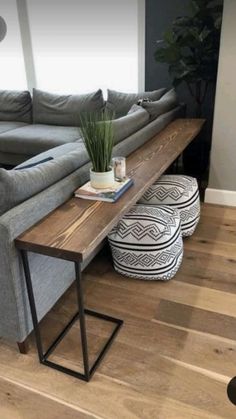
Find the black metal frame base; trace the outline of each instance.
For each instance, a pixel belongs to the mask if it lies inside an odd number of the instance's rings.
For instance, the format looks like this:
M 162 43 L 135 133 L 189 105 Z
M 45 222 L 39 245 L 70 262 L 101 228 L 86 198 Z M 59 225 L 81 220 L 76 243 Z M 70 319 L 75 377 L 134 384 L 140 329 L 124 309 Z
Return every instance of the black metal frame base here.
M 100 353 L 89 370 L 89 373 L 86 375 L 82 373 L 75 371 L 60 365 L 53 362 L 48 359 L 58 345 L 73 325 L 79 318 L 79 312 L 76 313 L 69 323 L 68 323 L 60 334 L 50 346 L 43 356 L 43 358 L 40 362 L 45 365 L 63 372 L 85 381 L 89 381 L 99 365 L 106 353 L 113 341 L 123 323 L 123 321 L 100 313 L 93 311 L 85 309 L 84 312 L 86 314 L 116 324 L 115 328 L 111 335 L 103 347 Z
M 79 262 L 75 262 L 76 283 L 78 306 L 78 311 L 64 328 L 47 350 L 44 353 L 42 342 L 35 302 L 29 265 L 27 251 L 21 250 L 23 264 L 27 289 L 31 311 L 39 359 L 40 363 L 57 370 L 77 378 L 89 382 L 112 343 L 124 321 L 95 311 L 89 310 L 84 308 L 83 290 L 81 282 L 81 268 Z M 65 367 L 49 360 L 50 356 L 77 320 L 79 320 L 80 324 L 81 343 L 82 347 L 83 359 L 84 373 L 79 372 Z M 89 365 L 89 361 L 85 315 L 87 315 L 101 319 L 115 324 L 116 326 L 109 338 L 91 367 Z

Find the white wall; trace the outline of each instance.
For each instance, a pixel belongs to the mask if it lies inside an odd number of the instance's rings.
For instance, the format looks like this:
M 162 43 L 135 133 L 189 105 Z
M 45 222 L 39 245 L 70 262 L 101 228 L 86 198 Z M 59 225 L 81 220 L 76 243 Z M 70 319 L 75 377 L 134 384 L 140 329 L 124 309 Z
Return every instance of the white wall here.
M 212 146 L 210 170 L 209 188 L 206 193 L 206 201 L 222 204 L 236 205 L 236 0 L 225 0 L 224 5 L 223 24 L 222 29 L 218 76 L 215 109 Z

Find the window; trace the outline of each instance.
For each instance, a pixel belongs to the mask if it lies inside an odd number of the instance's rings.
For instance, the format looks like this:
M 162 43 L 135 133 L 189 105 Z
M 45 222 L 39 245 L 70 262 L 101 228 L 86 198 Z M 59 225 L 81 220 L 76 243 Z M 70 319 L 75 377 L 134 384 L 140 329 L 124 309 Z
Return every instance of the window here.
M 16 4 L 16 0 L 1 0 L 1 5 L 0 12 L 2 16 L 6 22 L 7 26 L 7 33 L 5 38 L 0 44 L 0 89 L 14 89 L 19 90 L 28 88 L 27 87 L 23 55 L 17 11 Z
M 36 76 L 36 84 L 39 89 L 61 92 L 87 92 L 102 88 L 104 92 L 108 88 L 130 92 L 138 90 L 138 76 L 139 56 L 138 52 L 139 0 L 133 0 L 49 0 L 27 0 Z

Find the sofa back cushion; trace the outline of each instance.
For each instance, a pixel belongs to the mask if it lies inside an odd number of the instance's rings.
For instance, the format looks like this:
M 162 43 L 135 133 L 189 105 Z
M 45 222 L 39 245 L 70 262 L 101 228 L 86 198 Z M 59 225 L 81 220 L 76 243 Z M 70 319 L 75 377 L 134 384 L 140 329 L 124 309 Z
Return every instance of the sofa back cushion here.
M 17 122 L 32 123 L 32 102 L 30 93 L 27 91 L 2 90 L 1 90 L 0 91 L 0 121 L 12 121 Z
M 114 132 L 114 143 L 116 144 L 128 137 L 142 128 L 149 123 L 149 113 L 145 109 L 140 106 L 134 104 L 126 115 L 117 119 L 114 119 L 112 123 Z
M 44 162 L 35 166 L 19 170 L 6 170 L 0 167 L 0 216 L 12 208 L 28 199 L 64 178 L 84 164 L 89 160 L 85 149 L 81 150 L 82 144 L 78 145 L 78 152 L 77 150 L 70 152 L 63 156 L 50 160 Z M 40 158 L 42 161 L 42 154 Z
M 92 93 L 84 94 L 78 94 L 60 95 L 42 91 L 37 89 L 33 89 L 33 123 L 38 124 L 58 125 L 65 126 L 80 126 L 80 117 L 81 113 L 92 112 L 98 112 L 102 110 L 104 106 L 104 102 L 103 95 L 101 90 Z
M 155 101 L 160 99 L 167 90 L 167 89 L 163 88 L 161 89 L 149 92 L 129 93 L 118 92 L 113 90 L 108 90 L 108 95 L 107 100 L 106 107 L 109 112 L 114 112 L 116 118 L 126 115 L 130 109 L 132 105 L 137 103 L 139 99 L 149 99 Z
M 170 111 L 178 105 L 178 100 L 177 95 L 175 89 L 172 89 L 162 96 L 159 100 L 155 101 L 146 102 L 142 102 L 142 107 L 149 113 L 151 121 L 152 120 L 153 120 L 159 116 Z

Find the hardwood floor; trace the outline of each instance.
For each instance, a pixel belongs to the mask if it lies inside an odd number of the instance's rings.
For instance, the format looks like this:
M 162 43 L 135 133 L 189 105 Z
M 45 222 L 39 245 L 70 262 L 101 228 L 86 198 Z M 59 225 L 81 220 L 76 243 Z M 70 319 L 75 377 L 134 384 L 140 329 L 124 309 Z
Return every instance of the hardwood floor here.
M 124 319 L 125 323 L 108 354 L 90 383 L 85 383 L 38 364 L 33 338 L 29 338 L 30 348 L 28 355 L 19 355 L 16 345 L 0 340 L 0 419 L 73 418 L 84 419 L 105 419 L 220 418 L 236 418 L 236 408 L 227 398 L 226 390 L 229 380 L 236 374 L 236 209 L 203 204 L 201 221 L 193 237 L 185 240 L 185 254 L 182 266 L 176 277 L 167 283 L 130 280 L 117 274 L 113 270 L 109 255 L 105 253 L 94 261 L 85 272 L 86 306 Z M 72 287 L 42 322 L 43 335 L 48 344 L 66 321 L 70 318 L 75 308 L 75 295 Z M 78 348 L 78 326 L 74 325 L 64 342 L 60 344 L 53 358 L 65 365 L 79 368 L 81 354 Z M 92 360 L 110 331 L 111 325 L 88 317 L 89 341 L 91 348 L 90 359 Z

